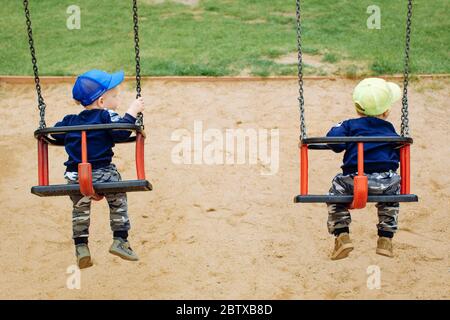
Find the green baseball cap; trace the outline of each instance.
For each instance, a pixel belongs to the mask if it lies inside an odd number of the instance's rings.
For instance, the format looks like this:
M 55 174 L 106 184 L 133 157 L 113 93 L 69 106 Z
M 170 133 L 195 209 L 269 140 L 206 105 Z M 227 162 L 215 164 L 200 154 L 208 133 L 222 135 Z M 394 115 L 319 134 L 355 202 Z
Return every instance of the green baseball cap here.
M 375 116 L 380 115 L 390 109 L 393 104 L 401 98 L 401 90 L 399 86 L 392 82 L 388 82 L 383 79 L 377 78 L 368 78 L 361 81 L 355 88 L 353 94 L 353 99 L 357 111 L 369 116 Z

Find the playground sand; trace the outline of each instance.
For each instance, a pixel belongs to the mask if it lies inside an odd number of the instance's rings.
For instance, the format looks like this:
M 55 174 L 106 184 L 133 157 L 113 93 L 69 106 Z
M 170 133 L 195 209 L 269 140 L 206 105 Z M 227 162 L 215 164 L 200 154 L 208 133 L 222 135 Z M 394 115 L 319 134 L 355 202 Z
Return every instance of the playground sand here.
M 394 240 L 395 259 L 375 255 L 377 215 L 374 206 L 354 212 L 351 234 L 355 247 L 349 258 L 334 263 L 328 258 L 334 239 L 326 233 L 327 210 L 323 204 L 295 205 L 292 200 L 298 191 L 298 119 L 296 82 L 170 82 L 160 81 L 144 83 L 143 92 L 147 105 L 145 120 L 148 137 L 146 141 L 146 174 L 154 186 L 154 192 L 129 194 L 129 211 L 132 224 L 130 243 L 140 257 L 139 263 L 126 262 L 107 253 L 111 240 L 106 202 L 95 203 L 92 210 L 90 246 L 95 265 L 81 272 L 81 288 L 70 290 L 66 285 L 71 265 L 75 263 L 71 232 L 71 202 L 67 197 L 41 198 L 30 194 L 30 187 L 37 182 L 36 142 L 32 135 L 39 121 L 33 85 L 0 84 L 0 119 L 3 124 L 0 128 L 0 199 L 2 204 L 0 224 L 0 299 L 313 299 L 450 299 L 450 275 L 449 156 L 449 80 L 424 80 L 412 84 L 410 100 L 411 131 L 415 139 L 412 151 L 412 191 L 420 196 L 419 204 L 402 204 L 399 219 L 400 229 Z M 172 163 L 171 150 L 178 143 L 170 140 L 173 130 L 184 128 L 193 133 L 194 121 L 202 121 L 203 129 L 279 129 L 280 147 L 278 172 L 273 175 L 261 175 L 263 164 L 208 165 L 204 164 L 180 165 Z M 353 116 L 351 93 L 356 81 L 350 80 L 306 81 L 306 115 L 309 136 L 322 135 L 336 122 Z M 327 192 L 332 176 L 339 171 L 341 155 L 323 151 L 311 151 L 310 156 L 311 193 Z M 71 84 L 44 85 L 44 93 L 48 108 L 47 124 L 52 125 L 66 113 L 77 113 L 81 109 L 70 100 Z M 133 145 L 120 145 L 115 148 L 117 165 L 124 178 L 135 178 Z M 50 182 L 61 183 L 66 155 L 63 148 L 50 147 Z M 381 273 L 381 289 L 370 289 L 370 275 L 378 266 Z M 132 83 L 126 83 L 123 92 L 124 110 L 133 97 Z M 396 105 L 390 119 L 399 130 L 400 104 Z

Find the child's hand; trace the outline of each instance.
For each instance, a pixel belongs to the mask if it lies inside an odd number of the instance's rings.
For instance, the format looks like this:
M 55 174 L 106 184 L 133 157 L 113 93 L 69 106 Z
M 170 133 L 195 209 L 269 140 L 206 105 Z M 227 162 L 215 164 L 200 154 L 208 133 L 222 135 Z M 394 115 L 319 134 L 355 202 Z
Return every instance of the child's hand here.
M 131 103 L 127 113 L 136 118 L 138 114 L 143 112 L 145 108 L 144 101 L 142 97 L 138 98 Z

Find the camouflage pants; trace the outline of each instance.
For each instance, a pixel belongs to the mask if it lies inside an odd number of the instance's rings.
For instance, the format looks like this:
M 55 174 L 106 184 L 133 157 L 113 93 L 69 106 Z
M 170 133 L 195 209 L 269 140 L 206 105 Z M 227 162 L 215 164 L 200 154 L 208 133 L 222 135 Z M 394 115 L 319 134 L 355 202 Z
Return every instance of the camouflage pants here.
M 369 194 L 374 195 L 392 195 L 399 194 L 400 190 L 400 176 L 392 171 L 387 172 L 367 174 Z M 399 202 L 394 203 L 377 203 L 379 223 L 377 225 L 378 230 L 395 233 L 398 227 Z M 345 228 L 349 226 L 351 222 L 351 216 L 346 204 L 335 204 L 327 203 L 328 209 L 328 220 L 327 224 L 329 233 L 333 234 L 336 229 Z M 347 175 L 339 174 L 334 177 L 329 193 L 331 195 L 349 195 L 353 194 L 353 177 L 356 175 Z
M 89 236 L 90 215 L 91 198 L 80 195 L 70 196 L 73 203 L 72 220 L 73 234 L 73 238 L 81 238 Z M 127 198 L 126 193 L 106 194 L 105 196 L 110 209 L 110 226 L 113 232 L 116 231 L 128 231 L 130 228 L 130 224 L 128 215 Z M 121 181 L 121 176 L 114 164 L 110 164 L 109 166 L 102 168 L 92 170 L 93 182 L 112 182 Z M 78 177 L 77 172 L 66 172 L 65 177 L 69 184 L 78 183 Z

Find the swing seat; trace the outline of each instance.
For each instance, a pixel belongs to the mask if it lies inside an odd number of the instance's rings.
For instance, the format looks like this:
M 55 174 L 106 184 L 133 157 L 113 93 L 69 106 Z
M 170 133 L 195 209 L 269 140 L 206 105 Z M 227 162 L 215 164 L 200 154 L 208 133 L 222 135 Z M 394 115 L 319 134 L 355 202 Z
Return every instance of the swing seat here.
M 418 202 L 418 196 L 410 193 L 410 146 L 413 142 L 412 138 L 406 137 L 364 137 L 322 137 L 306 138 L 301 141 L 300 152 L 300 194 L 294 198 L 294 203 L 339 203 L 348 204 L 350 209 L 357 209 L 364 208 L 367 203 Z M 342 144 L 345 143 L 358 143 L 358 174 L 354 179 L 354 195 L 308 195 L 308 150 L 330 150 L 329 144 Z M 383 143 L 381 142 L 396 144 L 400 149 L 400 164 L 401 186 L 400 194 L 396 195 L 372 195 L 368 194 L 367 183 L 367 178 L 364 174 L 364 143 Z
M 353 195 L 338 196 L 334 195 L 297 195 L 294 199 L 294 203 L 339 203 L 350 204 L 353 200 Z M 418 200 L 417 195 L 411 194 L 407 194 L 403 195 L 368 195 L 367 200 L 368 203 L 376 203 L 381 202 L 381 203 L 404 202 L 417 202 Z
M 152 187 L 151 183 L 145 179 L 144 160 L 144 135 L 141 127 L 134 124 L 114 123 L 112 124 L 86 125 L 76 126 L 44 128 L 36 130 L 34 135 L 38 142 L 38 177 L 39 185 L 31 187 L 31 193 L 42 197 L 80 195 L 88 196 L 95 200 L 101 200 L 105 194 L 122 193 L 142 191 L 151 191 Z M 137 179 L 113 182 L 109 182 L 93 183 L 91 165 L 88 161 L 87 148 L 87 131 L 92 131 L 95 130 L 124 130 L 137 132 L 135 135 L 116 143 L 121 143 L 136 142 L 136 154 L 135 152 L 136 163 Z M 78 170 L 79 184 L 65 184 L 49 185 L 48 148 L 48 144 L 62 146 L 65 144 L 50 137 L 51 134 L 62 134 L 68 132 L 81 132 L 81 145 L 82 161 L 78 166 Z
M 100 183 L 94 183 L 93 186 L 95 193 L 101 195 L 113 193 L 124 193 L 142 191 L 152 191 L 152 186 L 150 182 L 146 180 L 127 180 L 125 181 L 114 182 Z M 58 185 L 40 186 L 35 186 L 31 188 L 31 193 L 41 197 L 62 196 L 81 195 L 80 188 L 80 184 L 56 184 Z

